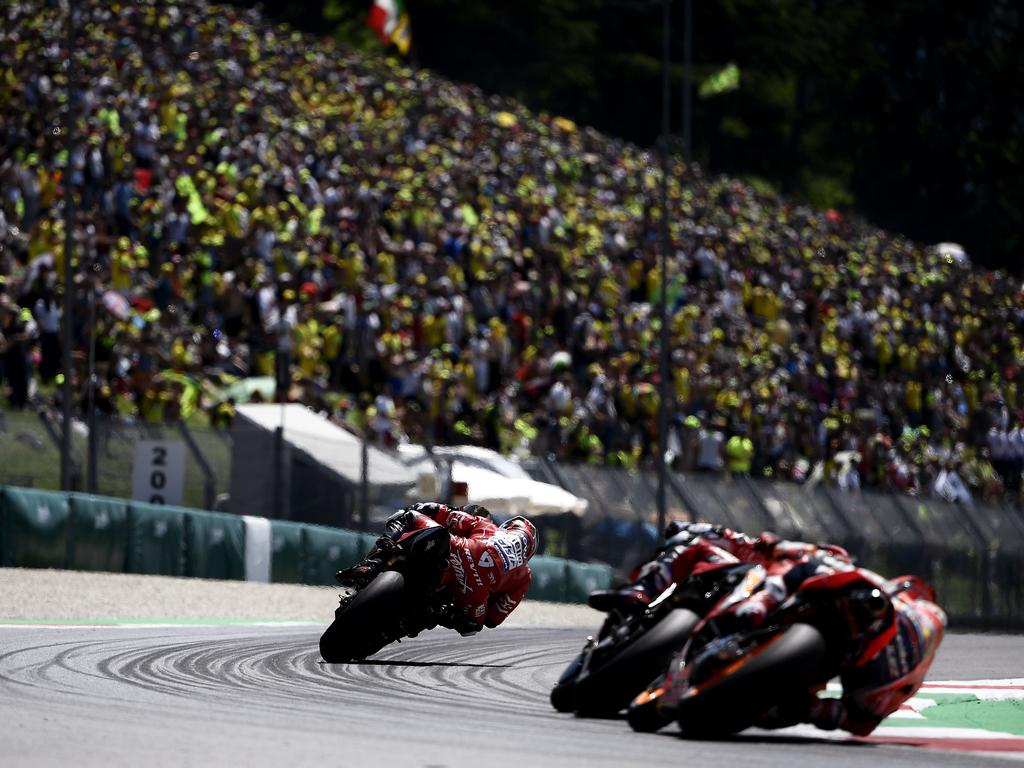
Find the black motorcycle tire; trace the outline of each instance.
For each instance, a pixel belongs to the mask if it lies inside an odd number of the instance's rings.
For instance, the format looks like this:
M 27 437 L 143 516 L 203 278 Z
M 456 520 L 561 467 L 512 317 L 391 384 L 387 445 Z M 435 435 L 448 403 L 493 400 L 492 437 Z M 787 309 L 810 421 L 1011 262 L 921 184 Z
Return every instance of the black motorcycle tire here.
M 583 653 L 579 653 L 570 663 L 563 672 L 561 676 L 552 689 L 550 699 L 553 708 L 560 713 L 568 713 L 573 711 L 575 704 L 574 687 L 583 659 Z
M 627 712 L 627 721 L 634 732 L 653 733 L 668 725 L 672 722 L 672 718 L 662 713 L 658 708 L 658 698 L 648 698 L 642 701 L 635 699 L 630 705 Z
M 794 624 L 769 639 L 746 657 L 738 667 L 722 677 L 696 687 L 692 695 L 685 695 L 676 703 L 675 716 L 683 735 L 692 738 L 715 738 L 735 734 L 752 726 L 771 709 L 781 703 L 808 695 L 809 688 L 832 677 L 826 670 L 826 645 L 824 637 L 816 628 L 806 624 Z
M 324 662 L 341 663 L 360 660 L 372 655 L 401 635 L 400 623 L 406 607 L 406 591 L 404 576 L 396 571 L 384 571 L 355 595 L 351 601 L 337 610 L 335 619 L 320 638 L 319 649 Z
M 590 666 L 576 678 L 572 691 L 574 703 L 573 708 L 579 717 L 611 717 L 627 707 L 636 695 L 643 691 L 646 685 L 665 670 L 674 653 L 682 647 L 700 619 L 695 613 L 687 609 L 676 608 L 622 651 L 598 666 Z

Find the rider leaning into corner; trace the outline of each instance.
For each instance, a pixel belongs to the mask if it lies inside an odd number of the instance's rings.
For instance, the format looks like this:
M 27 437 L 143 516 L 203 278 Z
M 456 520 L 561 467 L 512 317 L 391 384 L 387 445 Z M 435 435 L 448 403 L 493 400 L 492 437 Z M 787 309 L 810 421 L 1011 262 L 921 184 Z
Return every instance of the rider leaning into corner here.
M 875 601 L 851 607 L 862 615 L 851 617 L 851 625 L 864 628 L 841 672 L 842 698 L 823 700 L 810 691 L 805 700 L 784 711 L 774 711 L 758 726 L 777 729 L 805 721 L 825 730 L 843 729 L 860 736 L 868 735 L 883 719 L 894 712 L 920 688 L 943 636 L 947 616 L 936 603 L 933 588 L 915 576 L 903 576 L 888 581 L 862 568 L 858 571 L 876 583 L 879 595 Z M 743 602 L 733 616 L 753 629 L 763 623 L 769 614 L 810 577 L 858 570 L 842 547 L 785 541 L 768 532 L 755 539 L 721 526 L 673 521 L 665 531 L 667 541 L 655 558 L 634 572 L 633 584 L 624 590 L 593 593 L 590 603 L 600 610 L 620 609 L 640 611 L 671 584 L 703 570 L 735 561 L 764 565 L 767 573 L 764 588 Z
M 526 518 L 519 516 L 497 525 L 491 521 L 489 510 L 476 504 L 456 509 L 439 503 L 426 502 L 414 504 L 392 515 L 385 524 L 385 532 L 363 563 L 336 575 L 340 583 L 347 584 L 376 575 L 386 554 L 403 533 L 433 526 L 448 527 L 451 542 L 449 565 L 445 575 L 455 610 L 446 625 L 465 636 L 476 633 L 484 627 L 492 628 L 501 624 L 523 599 L 531 584 L 532 576 L 528 563 L 537 550 L 538 536 L 535 527 Z

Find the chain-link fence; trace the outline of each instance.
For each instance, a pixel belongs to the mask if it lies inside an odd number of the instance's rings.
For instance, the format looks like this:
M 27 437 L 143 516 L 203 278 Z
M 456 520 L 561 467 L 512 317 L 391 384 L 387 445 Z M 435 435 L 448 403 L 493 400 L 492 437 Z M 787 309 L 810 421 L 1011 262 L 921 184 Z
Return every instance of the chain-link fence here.
M 232 441 L 228 432 L 207 427 L 191 427 L 184 424 L 150 424 L 131 419 L 96 417 L 95 422 L 95 440 L 89 440 L 90 424 L 74 421 L 72 429 L 72 489 L 125 498 L 133 497 L 133 475 L 137 446 L 142 440 L 173 445 L 182 457 L 180 495 L 175 489 L 175 500 L 183 506 L 212 509 L 223 506 L 229 493 Z M 0 483 L 42 489 L 58 489 L 60 485 L 60 447 L 62 427 L 59 414 L 45 409 L 38 410 L 0 411 Z
M 887 576 L 915 573 L 936 586 L 941 601 L 957 623 L 994 628 L 1024 628 L 1024 517 L 1019 510 L 985 504 L 959 505 L 940 500 L 864 491 L 851 493 L 819 485 L 807 487 L 738 477 L 671 473 L 669 479 L 669 516 L 723 524 L 753 534 L 769 529 L 787 538 L 839 544 L 847 548 L 861 564 Z M 649 554 L 656 540 L 653 475 L 609 468 L 567 467 L 539 459 L 530 469 L 534 477 L 561 484 L 568 491 L 586 497 L 590 505 L 580 525 L 580 534 L 571 556 L 609 562 L 623 574 Z

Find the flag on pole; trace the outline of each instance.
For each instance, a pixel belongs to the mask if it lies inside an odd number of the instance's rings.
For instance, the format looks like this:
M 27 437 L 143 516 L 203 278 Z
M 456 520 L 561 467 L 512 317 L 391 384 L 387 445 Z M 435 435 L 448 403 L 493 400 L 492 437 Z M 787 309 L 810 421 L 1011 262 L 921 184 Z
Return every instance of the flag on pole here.
M 740 82 L 740 71 L 735 63 L 731 62 L 724 67 L 711 75 L 700 84 L 698 94 L 701 99 L 707 98 L 738 89 Z
M 374 0 L 367 18 L 367 25 L 374 30 L 385 44 L 394 44 L 402 55 L 407 55 L 411 45 L 411 33 L 408 14 L 405 9 L 403 0 Z

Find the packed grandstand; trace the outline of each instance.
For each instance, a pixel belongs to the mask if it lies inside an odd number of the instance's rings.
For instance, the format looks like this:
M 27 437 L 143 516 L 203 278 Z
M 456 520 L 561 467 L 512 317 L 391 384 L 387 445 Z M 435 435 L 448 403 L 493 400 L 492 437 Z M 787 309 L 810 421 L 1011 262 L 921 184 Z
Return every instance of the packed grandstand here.
M 115 3 L 81 0 L 72 103 L 76 144 L 67 152 L 65 40 L 57 2 L 5 2 L 0 33 L 0 321 L 4 399 L 16 409 L 59 398 L 61 295 L 64 247 L 62 190 L 69 180 L 78 196 L 75 233 L 75 385 L 84 405 L 91 297 L 96 296 L 96 406 L 111 417 L 152 421 L 232 418 L 221 392 L 241 378 L 276 376 L 279 396 L 316 409 L 381 443 L 459 443 L 599 464 L 650 465 L 657 452 L 660 171 L 648 151 L 397 62 L 341 50 L 333 43 L 271 24 L 253 11 L 192 1 Z M 1024 454 L 1020 283 L 835 211 L 819 212 L 744 182 L 675 162 L 669 185 L 671 251 L 668 255 L 672 390 L 670 447 L 675 467 L 941 494 L 954 500 L 1017 498 Z

